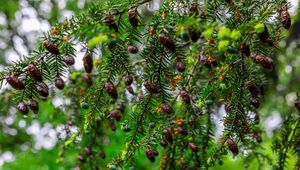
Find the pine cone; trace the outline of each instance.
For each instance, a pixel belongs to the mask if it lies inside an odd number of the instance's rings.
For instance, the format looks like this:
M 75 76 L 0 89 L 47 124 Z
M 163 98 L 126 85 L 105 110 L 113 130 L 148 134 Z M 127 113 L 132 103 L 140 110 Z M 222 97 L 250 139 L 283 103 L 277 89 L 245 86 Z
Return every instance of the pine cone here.
M 270 37 L 269 32 L 269 31 L 266 25 L 264 25 L 264 31 L 261 33 L 259 33 L 259 39 L 264 43 L 268 43 L 271 47 L 273 44 L 273 42 Z
M 90 147 L 86 147 L 85 146 L 84 151 L 86 154 L 86 155 L 90 155 L 89 156 L 93 154 L 91 153 L 93 153 L 91 148 Z
M 176 47 L 175 42 L 169 38 L 169 37 L 162 33 L 161 32 L 158 36 L 158 40 L 163 46 L 169 50 L 169 51 L 174 52 Z
M 75 60 L 74 57 L 70 56 L 64 56 L 63 61 L 64 59 L 64 61 L 67 65 L 71 66 L 75 64 Z
M 77 158 L 80 162 L 84 163 L 86 160 L 83 156 L 79 155 L 78 154 Z
M 137 46 L 133 45 L 129 45 L 127 49 L 128 53 L 135 54 L 139 52 L 137 51 L 139 51 Z
M 284 5 L 280 11 L 280 20 L 283 25 L 283 26 L 285 29 L 289 29 L 291 26 L 291 18 L 289 12 L 287 10 L 287 5 Z
M 27 68 L 29 75 L 30 73 L 32 77 L 35 81 L 42 82 L 42 75 L 40 70 L 33 64 L 29 64 L 28 68 Z
M 55 85 L 57 88 L 61 90 L 64 89 L 65 84 L 63 79 L 60 77 L 56 77 L 54 81 L 55 81 Z
M 261 55 L 263 54 L 257 53 L 256 55 L 252 56 L 252 60 L 253 59 L 255 63 L 259 64 L 262 63 L 263 59 L 264 61 L 265 56 Z
M 189 135 L 188 134 L 188 132 L 186 128 L 184 127 L 178 127 L 177 126 L 176 131 L 185 136 Z
M 246 84 L 246 86 L 252 95 L 253 96 L 257 96 L 259 91 L 258 87 L 251 81 L 248 81 L 244 84 Z
M 162 147 L 166 147 L 168 144 L 165 140 L 161 139 L 163 140 L 160 140 L 160 144 Z
M 29 99 L 28 104 L 29 108 L 36 114 L 37 114 L 39 110 L 39 106 L 37 101 L 33 99 Z
M 154 150 L 153 151 L 154 156 L 158 156 L 159 155 L 158 151 Z
M 226 143 L 227 141 L 227 145 L 230 151 L 235 155 L 237 155 L 239 152 L 237 144 L 231 139 L 227 139 Z
M 204 63 L 203 64 L 208 68 L 211 68 L 217 66 L 218 64 L 217 60 L 213 57 L 211 56 L 206 57 L 208 58 L 204 57 L 200 60 Z
M 133 27 L 137 27 L 138 25 L 138 21 L 139 23 L 138 19 L 137 10 L 135 9 L 130 9 L 128 12 L 128 17 L 129 21 Z
M 198 16 L 199 15 L 198 8 L 197 4 L 196 3 L 192 3 L 189 9 L 189 10 L 192 15 Z
M 257 110 L 259 108 L 260 104 L 260 102 L 258 98 L 255 97 L 251 99 L 251 105 L 255 107 Z
M 24 89 L 25 88 L 25 84 L 15 76 L 13 75 L 8 75 L 10 76 L 6 76 L 5 78 L 9 85 L 15 89 L 20 90 Z
M 154 94 L 158 93 L 158 89 L 151 83 L 150 84 L 147 80 L 146 82 L 143 83 L 145 84 L 143 84 L 145 88 L 149 91 Z
M 107 92 L 113 99 L 117 99 L 118 97 L 118 95 L 117 90 L 113 83 L 110 82 L 106 82 L 105 84 L 105 88 Z
M 183 60 L 181 59 L 179 59 L 176 66 L 178 72 L 184 72 L 186 68 L 186 66 Z
M 257 54 L 256 55 L 252 57 L 255 63 L 256 62 L 258 64 L 259 64 L 264 68 L 268 70 L 271 70 L 273 67 L 273 60 L 269 57 L 267 57 L 259 53 Z
M 217 65 L 217 60 L 213 57 L 209 56 L 207 59 L 210 65 L 216 67 Z
M 197 31 L 194 29 L 189 29 L 189 33 L 190 37 L 193 42 L 197 42 L 200 37 L 201 33 Z
M 132 87 L 131 86 L 127 86 L 126 88 L 129 93 L 133 95 L 134 95 L 134 91 Z
M 115 32 L 118 32 L 118 27 L 113 17 L 113 15 L 109 15 L 111 14 L 107 15 L 104 19 L 104 22 L 110 27 L 108 28 L 115 30 Z
M 58 55 L 59 54 L 59 50 L 57 46 L 49 40 L 44 40 L 43 44 L 47 51 L 48 51 L 53 54 Z
M 119 109 L 121 113 L 124 113 L 126 108 L 126 106 L 124 102 L 122 102 L 118 104 L 118 111 Z
M 93 85 L 93 81 L 92 76 L 91 74 L 86 73 L 83 78 L 84 78 L 85 82 L 89 85 L 92 86 Z
M 47 97 L 49 96 L 49 90 L 48 86 L 44 83 L 43 82 L 36 85 L 37 90 L 41 96 L 46 98 Z
M 145 153 L 148 159 L 152 162 L 156 161 L 155 160 L 155 156 L 153 150 L 150 149 L 146 149 Z
M 261 143 L 262 141 L 262 137 L 260 135 L 256 134 L 254 134 L 253 137 L 258 143 Z
M 130 86 L 133 82 L 133 77 L 131 75 L 127 75 L 124 79 L 125 84 L 128 86 Z
M 206 60 L 203 61 L 204 66 L 208 67 L 206 68 L 211 68 L 211 64 Z
M 244 43 L 242 43 L 241 46 L 241 51 L 244 55 L 249 56 L 250 56 L 250 52 L 251 54 L 249 46 Z
M 29 111 L 27 106 L 25 102 L 20 102 L 17 107 L 20 113 L 22 113 L 24 115 L 28 115 L 28 113 Z
M 190 97 L 188 93 L 186 92 L 188 91 L 182 90 L 180 93 L 180 95 L 181 97 L 184 102 L 189 103 L 190 101 Z
M 117 110 L 112 110 L 110 113 L 110 117 L 111 117 L 117 121 L 120 121 L 121 120 L 121 116 Z
M 160 105 L 160 109 L 161 108 L 163 112 L 167 113 L 171 113 L 172 111 L 172 107 L 169 105 L 165 103 L 163 103 Z
M 167 141 L 171 143 L 173 142 L 173 136 L 171 131 L 172 130 L 168 128 L 168 129 L 163 130 L 163 133 Z
M 197 153 L 198 151 L 198 146 L 194 143 L 190 142 L 189 145 L 189 146 L 194 153 Z
M 83 58 L 84 70 L 85 68 L 86 73 L 91 73 L 93 68 L 93 59 L 92 54 L 87 52 Z
M 262 60 L 261 64 L 263 68 L 268 69 L 266 70 L 271 70 L 273 67 L 273 62 L 272 58 L 268 57 L 265 57 L 264 60 Z

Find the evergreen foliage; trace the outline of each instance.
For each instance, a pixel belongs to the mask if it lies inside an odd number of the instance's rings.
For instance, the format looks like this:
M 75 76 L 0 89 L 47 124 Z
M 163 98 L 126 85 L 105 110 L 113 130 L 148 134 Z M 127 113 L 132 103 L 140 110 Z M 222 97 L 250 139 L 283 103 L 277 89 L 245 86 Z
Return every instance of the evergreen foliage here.
M 217 0 L 201 2 L 189 0 L 162 0 L 159 9 L 153 12 L 148 9 L 155 4 L 150 0 L 113 0 L 96 2 L 88 11 L 54 26 L 51 31 L 40 38 L 39 47 L 28 56 L 23 57 L 0 73 L 1 84 L 8 83 L 14 88 L 14 104 L 25 117 L 38 112 L 35 100 L 39 103 L 61 93 L 72 102 L 65 109 L 68 128 L 76 126 L 80 130 L 68 136 L 58 156 L 58 162 L 63 162 L 69 147 L 79 147 L 78 156 L 78 169 L 99 169 L 99 166 L 114 169 L 120 168 L 125 169 L 134 168 L 139 160 L 135 159 L 138 154 L 144 154 L 151 162 L 160 161 L 160 169 L 206 169 L 222 162 L 224 155 L 243 156 L 246 163 L 256 158 L 262 168 L 268 162 L 276 169 L 285 169 L 288 150 L 292 150 L 295 155 L 299 155 L 299 118 L 287 114 L 281 135 L 273 141 L 273 150 L 278 153 L 278 162 L 269 162 L 271 157 L 262 151 L 261 138 L 262 128 L 259 119 L 259 107 L 263 104 L 264 90 L 268 85 L 267 78 L 276 68 L 275 57 L 279 48 L 279 42 L 283 37 L 283 30 L 291 27 L 291 19 L 288 12 L 289 3 L 281 0 L 257 1 Z M 104 144 L 109 131 L 124 131 L 127 136 L 124 143 L 119 143 L 122 147 L 119 153 L 115 153 L 114 159 L 108 162 L 102 161 L 105 157 Z M 225 106 L 226 114 L 220 123 L 224 123 L 224 131 L 219 139 L 215 138 L 216 122 L 212 121 L 212 117 L 218 108 Z M 80 46 L 84 55 L 83 60 L 84 70 L 73 70 L 74 59 L 76 55 L 75 46 Z M 300 104 L 296 102 L 295 107 L 300 110 Z M 296 167 L 299 168 L 299 158 Z

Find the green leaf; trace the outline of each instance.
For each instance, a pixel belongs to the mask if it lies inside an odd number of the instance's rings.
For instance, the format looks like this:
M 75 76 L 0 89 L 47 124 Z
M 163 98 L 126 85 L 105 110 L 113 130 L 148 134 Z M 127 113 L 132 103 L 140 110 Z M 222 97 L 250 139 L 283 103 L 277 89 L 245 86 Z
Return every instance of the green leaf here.
M 257 24 L 254 26 L 255 32 L 260 33 L 262 33 L 264 30 L 264 24 L 260 23 L 258 24 Z
M 100 35 L 91 39 L 88 43 L 88 47 L 91 49 L 92 49 L 101 43 L 104 43 L 108 41 L 108 37 L 106 35 L 100 34 Z
M 213 32 L 213 28 L 210 28 L 206 29 L 203 33 L 203 34 L 206 40 L 207 39 L 208 39 L 212 36 Z
M 223 53 L 226 52 L 230 42 L 229 40 L 221 40 L 218 45 L 218 49 L 219 53 Z
M 240 31 L 238 30 L 233 30 L 231 33 L 231 39 L 235 40 L 235 41 L 240 39 L 241 37 L 242 36 Z
M 218 38 L 222 40 L 231 38 L 231 32 L 228 28 L 224 27 L 221 27 L 218 34 Z

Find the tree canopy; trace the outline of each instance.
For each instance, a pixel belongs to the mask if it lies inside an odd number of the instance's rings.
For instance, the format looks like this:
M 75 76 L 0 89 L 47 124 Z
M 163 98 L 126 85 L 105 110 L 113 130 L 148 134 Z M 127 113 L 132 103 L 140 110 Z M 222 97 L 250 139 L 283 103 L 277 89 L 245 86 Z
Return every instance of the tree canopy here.
M 4 2 L 0 10 L 0 52 L 3 68 L 0 72 L 1 92 L 0 115 L 2 132 L 0 136 L 0 146 L 3 169 L 141 169 L 281 169 L 300 169 L 300 127 L 299 122 L 300 102 L 299 93 L 300 72 L 298 18 L 300 10 L 291 13 L 291 2 L 282 0 L 253 0 L 249 1 L 227 0 L 200 1 L 192 0 L 116 0 L 86 1 L 77 0 L 59 1 L 22 1 L 13 0 Z M 36 29 L 27 23 L 38 23 L 42 29 Z M 11 59 L 15 55 L 19 59 Z

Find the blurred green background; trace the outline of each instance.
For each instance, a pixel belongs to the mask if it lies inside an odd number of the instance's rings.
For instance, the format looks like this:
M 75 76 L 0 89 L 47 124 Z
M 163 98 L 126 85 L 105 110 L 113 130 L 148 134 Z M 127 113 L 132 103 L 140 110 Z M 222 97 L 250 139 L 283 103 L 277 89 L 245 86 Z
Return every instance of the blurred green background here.
M 0 129 L 2 129 L 0 135 L 0 169 L 9 170 L 16 170 L 20 169 L 33 170 L 56 170 L 71 169 L 75 168 L 78 162 L 76 158 L 77 148 L 72 147 L 68 148 L 63 163 L 57 163 L 57 159 L 65 138 L 64 129 L 64 125 L 67 120 L 66 116 L 58 103 L 59 99 L 54 99 L 41 103 L 41 110 L 39 115 L 25 119 L 18 114 L 15 108 L 10 105 L 11 101 L 11 92 L 4 93 L 0 94 L 1 101 L 0 106 Z M 50 30 L 51 26 L 66 19 L 79 14 L 89 7 L 93 0 L 0 0 L 0 70 L 14 61 L 23 55 L 27 55 L 30 51 L 36 48 L 39 35 Z M 299 39 L 300 35 L 299 30 L 300 23 L 299 19 L 300 13 L 298 9 L 298 1 L 291 1 L 294 26 L 290 30 L 285 32 L 286 38 L 282 40 L 281 45 L 282 49 L 276 56 L 272 56 L 277 65 L 276 69 L 272 73 L 268 73 L 269 83 L 269 87 L 266 91 L 262 108 L 260 109 L 261 127 L 267 131 L 263 133 L 263 141 L 261 150 L 269 156 L 272 162 L 277 158 L 271 150 L 272 137 L 276 136 L 282 121 L 282 117 L 296 111 L 293 107 L 293 103 L 296 98 L 296 91 L 300 92 L 300 60 Z M 109 162 L 118 153 L 121 148 L 121 143 L 124 143 L 125 132 L 118 130 L 114 132 L 109 131 L 108 136 L 113 135 L 115 140 L 107 142 L 104 149 L 107 157 L 103 162 Z M 240 155 L 234 159 L 230 154 L 224 160 L 223 165 L 217 165 L 210 169 L 244 169 L 247 167 L 250 169 L 260 169 L 257 162 L 245 162 Z M 145 156 L 142 150 L 138 160 L 139 169 L 159 169 L 158 161 L 153 164 L 149 162 Z M 289 169 L 293 169 L 294 159 L 289 160 Z M 270 165 L 262 169 L 272 169 Z M 0 91 L 5 91 L 6 87 Z M 76 127 L 72 130 L 76 131 Z

